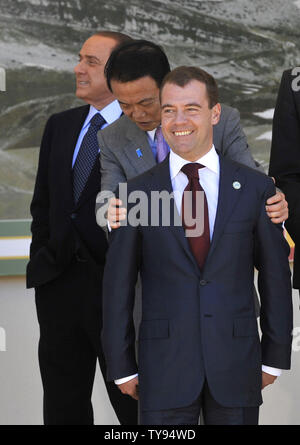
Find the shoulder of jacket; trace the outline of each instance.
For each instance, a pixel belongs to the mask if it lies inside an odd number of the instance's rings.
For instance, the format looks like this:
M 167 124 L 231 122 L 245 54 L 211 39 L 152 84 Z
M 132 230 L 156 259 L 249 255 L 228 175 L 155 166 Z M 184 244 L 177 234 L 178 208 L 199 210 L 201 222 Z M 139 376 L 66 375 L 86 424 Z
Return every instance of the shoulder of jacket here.
M 239 112 L 238 109 L 222 103 L 221 106 L 221 118 L 226 119 L 230 116 L 235 116 L 233 115 L 239 116 Z
M 76 107 L 70 109 L 55 113 L 50 116 L 49 121 L 51 120 L 52 121 L 60 120 L 69 119 L 77 115 L 84 115 L 85 112 L 87 114 L 89 110 L 89 105 L 82 105 L 84 106 Z
M 99 138 L 106 142 L 109 142 L 109 144 L 115 144 L 124 139 L 127 138 L 127 134 L 130 128 L 134 127 L 134 131 L 137 127 L 127 116 L 123 115 L 121 117 L 98 133 Z

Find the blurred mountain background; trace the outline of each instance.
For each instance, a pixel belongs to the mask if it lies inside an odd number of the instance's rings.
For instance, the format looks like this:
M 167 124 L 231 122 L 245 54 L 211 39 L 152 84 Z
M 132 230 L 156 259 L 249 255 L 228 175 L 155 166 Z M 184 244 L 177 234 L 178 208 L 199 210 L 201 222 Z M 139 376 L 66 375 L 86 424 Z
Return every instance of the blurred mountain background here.
M 222 102 L 237 107 L 241 114 L 242 124 L 255 158 L 267 168 L 269 159 L 272 118 L 282 70 L 300 65 L 299 54 L 300 28 L 300 0 L 150 0 L 146 2 L 139 0 L 6 0 L 0 0 L 0 66 L 6 69 L 6 93 L 0 93 L 0 219 L 21 218 L 30 218 L 29 208 L 36 172 L 40 141 L 47 118 L 53 113 L 81 104 L 74 94 L 75 85 L 73 71 L 82 43 L 93 33 L 102 29 L 125 32 L 135 38 L 143 38 L 155 41 L 164 47 L 173 67 L 184 64 L 201 66 L 215 76 L 219 83 Z

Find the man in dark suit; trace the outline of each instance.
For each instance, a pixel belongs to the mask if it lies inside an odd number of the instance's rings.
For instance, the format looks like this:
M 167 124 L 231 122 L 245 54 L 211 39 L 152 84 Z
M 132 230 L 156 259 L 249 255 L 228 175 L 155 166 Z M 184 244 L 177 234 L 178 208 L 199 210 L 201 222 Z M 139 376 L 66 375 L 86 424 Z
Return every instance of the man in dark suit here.
M 102 313 L 102 280 L 107 244 L 105 234 L 96 223 L 94 209 L 95 198 L 100 188 L 101 176 L 99 170 L 97 131 L 113 122 L 121 116 L 121 109 L 106 85 L 104 74 L 104 66 L 113 48 L 131 38 L 120 33 L 100 32 L 89 38 L 84 44 L 79 54 L 79 63 L 74 69 L 76 77 L 76 95 L 88 104 L 50 116 L 42 140 L 37 176 L 31 208 L 32 218 L 32 241 L 27 274 L 27 287 L 35 287 L 37 312 L 40 327 L 39 360 L 44 392 L 44 424 L 93 424 L 93 415 L 91 398 L 97 359 L 104 375 L 106 370 L 100 339 Z M 113 384 L 107 383 L 107 389 L 110 400 L 121 424 L 137 424 L 137 403 L 128 396 L 123 396 Z
M 293 284 L 296 289 L 300 289 L 300 267 L 298 247 L 300 244 L 300 67 L 288 70 L 283 73 L 277 99 L 273 122 L 273 132 L 269 174 L 276 178 L 276 183 L 284 192 L 290 208 L 290 215 L 285 225 L 295 243 L 294 270 Z
M 245 425 L 258 423 L 258 407 L 262 403 L 261 388 L 274 382 L 275 378 L 262 370 L 262 366 L 290 369 L 292 318 L 292 298 L 287 245 L 280 226 L 272 224 L 265 211 L 265 203 L 275 190 L 273 181 L 261 173 L 218 155 L 213 144 L 213 126 L 219 121 L 220 111 L 216 82 L 209 74 L 195 67 L 178 67 L 166 77 L 161 87 L 162 127 L 164 135 L 171 149 L 170 154 L 163 162 L 147 172 L 128 182 L 128 202 L 136 203 L 140 198 L 143 205 L 128 205 L 128 224 L 113 232 L 104 275 L 103 315 L 103 346 L 108 368 L 108 381 L 138 375 L 122 385 L 122 391 L 140 400 L 142 424 L 196 424 L 202 407 L 206 424 Z M 134 330 L 132 317 L 135 281 L 140 269 L 142 280 L 142 320 L 139 332 L 138 368 L 135 357 Z M 260 320 L 263 339 L 259 338 L 252 291 L 254 265 L 259 271 L 259 287 L 262 305 Z M 170 223 L 166 224 L 166 206 L 171 202 L 164 197 L 154 213 L 153 199 L 154 193 L 173 195 L 169 212 Z M 134 202 L 131 192 L 137 193 Z M 180 213 L 183 225 L 178 224 Z M 115 269 L 116 262 L 122 266 Z M 152 225 L 153 217 L 158 222 Z
M 144 40 L 136 40 L 127 43 L 115 49 L 108 60 L 105 70 L 108 85 L 114 95 L 118 99 L 124 115 L 112 125 L 98 133 L 98 139 L 101 150 L 101 191 L 97 198 L 98 203 L 97 220 L 100 226 L 107 227 L 106 215 L 112 229 L 119 227 L 119 222 L 124 216 L 125 209 L 114 205 L 122 202 L 111 199 L 107 213 L 106 206 L 99 206 L 104 199 L 104 191 L 115 192 L 119 183 L 123 183 L 155 166 L 161 159 L 158 152 L 159 145 L 157 135 L 161 128 L 161 111 L 159 97 L 159 89 L 164 77 L 169 73 L 170 69 L 168 58 L 161 47 L 152 42 Z M 218 152 L 231 159 L 253 168 L 261 169 L 256 164 L 253 158 L 240 122 L 240 116 L 238 110 L 229 106 L 222 104 L 219 122 L 213 128 L 213 141 Z M 267 213 L 274 223 L 284 222 L 288 215 L 287 204 L 282 193 L 278 192 L 268 200 Z M 140 309 L 139 299 L 137 298 L 135 321 L 138 326 Z M 259 301 L 254 287 L 256 307 L 259 314 Z M 167 148 L 166 155 L 168 148 L 163 140 L 163 149 Z M 140 290 L 140 280 L 136 289 Z
M 108 86 L 118 100 L 125 115 L 98 135 L 99 143 L 101 150 L 101 190 L 114 192 L 119 184 L 140 174 L 154 166 L 161 158 L 157 150 L 157 133 L 160 129 L 161 115 L 159 96 L 159 88 L 164 77 L 170 70 L 168 59 L 162 48 L 154 43 L 144 40 L 135 40 L 117 48 L 112 53 L 106 65 L 105 70 Z M 213 133 L 215 148 L 227 157 L 253 168 L 258 168 L 253 159 L 240 123 L 240 118 L 238 110 L 222 104 L 220 120 L 214 127 Z M 274 223 L 284 222 L 288 215 L 287 206 L 282 193 L 279 192 L 268 200 L 268 213 Z M 112 204 L 108 210 L 108 217 L 112 228 L 119 227 L 113 220 L 115 208 Z M 104 214 L 103 208 L 97 215 L 98 223 L 102 226 L 106 224 L 105 220 L 100 216 Z M 103 195 L 98 195 L 98 209 Z

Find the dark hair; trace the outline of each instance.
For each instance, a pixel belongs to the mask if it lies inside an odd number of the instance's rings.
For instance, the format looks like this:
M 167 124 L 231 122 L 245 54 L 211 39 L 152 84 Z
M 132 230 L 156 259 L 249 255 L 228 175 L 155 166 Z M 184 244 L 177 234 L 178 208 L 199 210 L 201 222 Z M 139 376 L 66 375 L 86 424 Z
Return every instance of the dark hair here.
M 180 66 L 171 71 L 164 79 L 161 85 L 160 90 L 160 96 L 164 86 L 168 83 L 174 84 L 181 87 L 185 86 L 193 80 L 196 80 L 206 85 L 208 100 L 210 109 L 219 102 L 219 98 L 218 87 L 214 77 L 205 71 L 197 67 L 189 66 Z
M 108 88 L 112 91 L 111 86 L 111 80 L 116 80 L 124 83 L 136 80 L 149 75 L 154 80 L 159 88 L 164 77 L 170 70 L 170 66 L 166 55 L 161 47 L 149 41 L 143 40 L 134 40 L 118 47 L 113 50 L 110 57 L 107 62 L 104 70 L 107 81 Z
M 100 31 L 92 35 L 97 36 L 110 38 L 116 41 L 116 45 L 121 45 L 134 40 L 134 39 L 127 35 L 119 32 L 109 31 Z

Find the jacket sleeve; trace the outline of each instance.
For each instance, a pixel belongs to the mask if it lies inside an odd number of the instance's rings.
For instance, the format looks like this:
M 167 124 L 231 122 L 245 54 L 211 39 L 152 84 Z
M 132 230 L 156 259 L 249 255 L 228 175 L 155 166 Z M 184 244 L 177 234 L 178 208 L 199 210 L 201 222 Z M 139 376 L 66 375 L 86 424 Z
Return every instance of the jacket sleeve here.
M 299 233 L 300 215 L 300 117 L 295 102 L 297 95 L 300 104 L 300 91 L 294 92 L 292 88 L 293 77 L 290 71 L 285 71 L 282 77 L 275 108 L 273 123 L 273 130 L 271 152 L 269 175 L 276 178 L 276 185 L 285 193 L 289 206 L 289 218 L 286 223 L 287 229 L 294 240 L 298 245 L 297 237 Z
M 261 302 L 260 323 L 262 334 L 262 363 L 267 366 L 282 369 L 289 369 L 291 360 L 291 352 L 293 321 L 293 313 L 291 280 L 291 276 L 288 259 L 289 251 L 289 247 L 283 235 L 283 230 L 281 226 L 273 224 L 265 212 L 265 203 L 268 198 L 274 194 L 275 188 L 271 178 L 268 181 L 268 185 L 262 198 L 257 223 L 255 234 L 255 265 L 258 271 L 258 285 Z
M 32 241 L 30 249 L 30 259 L 42 247 L 46 245 L 49 239 L 49 193 L 48 182 L 49 156 L 51 147 L 52 129 L 52 116 L 48 121 L 46 125 L 42 139 L 40 150 L 38 167 L 32 202 L 30 208 L 32 219 L 31 229 L 32 233 Z
M 123 226 L 112 232 L 110 239 L 110 245 L 107 256 L 103 281 L 103 320 L 102 343 L 107 366 L 107 380 L 115 380 L 137 373 L 137 367 L 135 353 L 135 332 L 133 314 L 135 295 L 135 287 L 139 270 L 140 258 L 141 244 L 139 228 L 128 225 Z
M 108 207 L 108 199 L 113 196 L 117 189 L 119 183 L 126 183 L 127 181 L 125 173 L 118 160 L 111 149 L 107 145 L 100 131 L 98 134 L 98 139 L 100 150 L 101 189 L 96 198 L 96 218 L 98 225 L 107 231 L 107 223 L 105 218 L 103 218 Z

